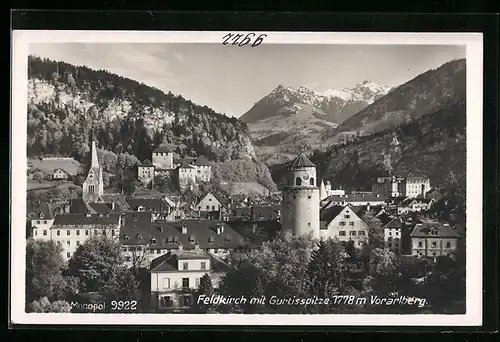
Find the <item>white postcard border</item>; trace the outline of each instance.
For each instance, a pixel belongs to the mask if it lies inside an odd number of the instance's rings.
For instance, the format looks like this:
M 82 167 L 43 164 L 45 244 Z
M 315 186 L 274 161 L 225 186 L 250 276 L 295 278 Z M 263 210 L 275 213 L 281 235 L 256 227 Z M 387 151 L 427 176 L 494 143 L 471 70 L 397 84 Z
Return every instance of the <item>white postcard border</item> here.
M 11 320 L 12 324 L 109 325 L 279 325 L 334 326 L 365 325 L 388 326 L 478 326 L 482 324 L 482 295 L 483 291 L 482 276 L 482 244 L 483 240 L 482 221 L 482 155 L 483 87 L 483 38 L 481 33 L 430 33 L 318 32 L 255 32 L 257 35 L 267 34 L 262 44 L 340 44 L 373 45 L 460 45 L 466 46 L 467 114 L 466 197 L 467 227 L 472 227 L 466 237 L 466 314 L 462 315 L 268 315 L 218 314 L 129 314 L 25 313 L 25 258 L 26 176 L 27 166 L 26 143 L 27 111 L 27 65 L 28 47 L 30 43 L 100 42 L 105 43 L 222 43 L 222 37 L 229 32 L 215 31 L 46 31 L 18 30 L 12 33 L 12 60 L 11 181 L 10 298 Z M 234 32 L 246 34 L 250 32 Z

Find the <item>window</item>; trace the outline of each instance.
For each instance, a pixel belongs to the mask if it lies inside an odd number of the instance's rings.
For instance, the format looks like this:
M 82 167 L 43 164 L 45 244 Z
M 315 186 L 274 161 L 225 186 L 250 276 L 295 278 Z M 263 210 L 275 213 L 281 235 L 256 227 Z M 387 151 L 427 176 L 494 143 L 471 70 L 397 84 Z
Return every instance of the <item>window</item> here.
M 183 301 L 183 306 L 191 306 L 191 296 L 187 295 L 188 296 L 183 296 L 183 298 L 182 303 Z
M 47 220 L 44 220 L 43 223 L 46 224 L 47 224 Z
M 345 219 L 349 219 L 350 217 L 350 215 L 344 215 L 344 216 Z
M 451 248 L 451 242 L 446 242 L 446 248 Z
M 80 231 L 78 230 L 76 230 L 76 235 L 79 236 L 80 235 Z
M 208 204 L 206 207 L 206 210 L 209 210 L 210 208 L 210 206 Z
M 212 206 L 212 211 L 215 211 L 215 206 Z
M 436 247 L 436 241 L 434 241 L 431 243 L 432 247 Z
M 188 263 L 187 262 L 183 262 L 183 270 L 188 270 Z
M 182 287 L 185 288 L 189 288 L 189 278 L 182 278 Z
M 346 226 L 346 222 L 344 221 L 340 221 L 339 224 L 339 226 Z
M 47 230 L 43 230 L 43 235 L 46 236 L 47 236 Z
M 98 231 L 96 230 L 94 230 L 94 235 L 97 235 L 98 233 Z
M 35 228 L 34 232 L 34 236 L 37 236 L 37 230 Z
M 354 222 L 352 221 L 350 221 L 349 224 L 349 226 L 354 226 Z
M 170 278 L 164 278 L 163 281 L 163 288 L 170 289 Z
M 85 230 L 85 235 L 88 236 L 89 234 L 89 230 Z
M 418 247 L 423 247 L 423 244 L 420 240 L 418 243 Z
M 389 235 L 392 235 L 392 233 L 393 232 L 389 231 Z
M 59 241 L 57 241 L 56 244 L 59 245 L 62 243 Z
M 349 234 L 351 236 L 356 236 L 356 231 L 350 231 Z
M 217 249 L 218 248 L 214 249 L 214 253 L 218 253 L 220 251 Z
M 76 245 L 79 246 L 80 245 L 80 241 L 76 241 Z
M 308 195 L 308 199 L 311 199 L 312 198 L 311 195 Z
M 67 230 L 67 236 L 70 236 L 71 235 L 71 231 L 69 230 Z
M 161 254 L 161 249 L 157 249 L 156 252 L 157 254 Z
M 111 232 L 112 236 L 116 235 L 115 234 L 115 232 L 114 228 Z
M 316 185 L 314 183 L 314 178 L 311 178 L 310 181 L 310 185 L 312 186 Z
M 206 265 L 207 267 L 206 263 L 207 262 L 201 262 L 201 270 L 206 270 Z
M 67 245 L 70 246 L 71 245 L 69 240 L 68 242 L 67 240 Z
M 390 243 L 388 243 L 388 247 L 391 248 L 392 246 L 392 244 Z
M 363 236 L 367 235 L 366 234 L 366 232 L 364 231 L 358 231 L 358 235 Z
M 339 231 L 339 236 L 346 236 L 346 231 Z
M 57 230 L 56 233 L 57 236 L 60 236 L 60 230 Z
M 69 252 L 68 251 L 66 255 L 68 259 L 69 258 L 71 257 L 71 253 Z
M 301 186 L 302 181 L 300 177 L 297 177 L 296 180 L 296 184 L 297 186 Z

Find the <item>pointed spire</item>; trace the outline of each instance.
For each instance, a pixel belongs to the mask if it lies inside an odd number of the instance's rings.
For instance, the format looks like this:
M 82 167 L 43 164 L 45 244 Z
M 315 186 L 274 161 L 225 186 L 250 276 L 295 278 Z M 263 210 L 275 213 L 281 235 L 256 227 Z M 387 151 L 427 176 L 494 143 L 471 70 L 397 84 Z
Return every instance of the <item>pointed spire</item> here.
M 327 197 L 327 194 L 325 186 L 323 179 L 321 180 L 320 189 L 320 200 L 322 200 Z
M 92 152 L 91 159 L 91 166 L 92 168 L 96 167 L 97 168 L 99 167 L 99 163 L 98 158 L 96 145 L 94 135 L 94 131 L 92 128 L 92 133 L 91 137 L 92 141 L 91 146 L 91 154 Z

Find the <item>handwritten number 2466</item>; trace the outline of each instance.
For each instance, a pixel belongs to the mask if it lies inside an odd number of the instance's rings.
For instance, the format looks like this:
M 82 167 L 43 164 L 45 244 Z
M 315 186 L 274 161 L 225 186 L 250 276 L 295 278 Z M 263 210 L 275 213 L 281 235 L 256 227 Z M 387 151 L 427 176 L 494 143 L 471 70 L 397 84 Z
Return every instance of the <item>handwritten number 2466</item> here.
M 254 37 L 257 35 L 254 33 L 248 33 L 247 35 L 239 34 L 229 33 L 223 37 L 223 45 L 227 45 L 227 44 L 231 43 L 231 45 L 237 45 L 240 47 L 244 46 L 250 43 L 252 43 L 251 47 L 255 47 L 259 45 L 263 42 L 263 39 L 268 36 L 266 34 L 262 34 L 257 37 L 256 38 Z M 252 41 L 253 38 L 256 39 Z

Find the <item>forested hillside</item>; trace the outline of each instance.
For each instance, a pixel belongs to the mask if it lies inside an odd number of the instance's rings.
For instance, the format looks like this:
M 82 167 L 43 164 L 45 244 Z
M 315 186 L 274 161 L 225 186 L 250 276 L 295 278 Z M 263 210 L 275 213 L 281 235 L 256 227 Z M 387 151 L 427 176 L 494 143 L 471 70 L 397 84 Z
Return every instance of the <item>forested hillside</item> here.
M 395 128 L 382 131 L 372 135 L 360 137 L 348 143 L 332 146 L 326 152 L 317 151 L 312 154 L 310 160 L 317 165 L 318 179 L 330 180 L 334 188 L 341 186 L 345 189 L 371 190 L 371 186 L 377 177 L 392 174 L 404 176 L 411 175 L 424 175 L 429 177 L 433 186 L 448 188 L 452 186 L 457 188 L 465 194 L 465 181 L 466 151 L 465 128 L 466 117 L 465 96 L 456 103 L 450 104 L 445 108 L 434 113 L 430 113 L 410 123 Z M 280 165 L 272 168 L 273 177 L 279 185 L 286 165 Z
M 30 56 L 28 67 L 29 82 L 28 87 L 28 131 L 27 150 L 28 156 L 52 155 L 59 156 L 71 156 L 80 161 L 89 149 L 89 135 L 91 128 L 95 128 L 99 148 L 110 151 L 118 155 L 124 153 L 136 156 L 140 161 L 151 157 L 152 150 L 162 144 L 171 144 L 180 157 L 204 155 L 210 160 L 223 161 L 255 155 L 250 141 L 246 124 L 236 119 L 215 112 L 206 106 L 197 105 L 179 95 L 167 94 L 159 90 L 126 78 L 102 70 L 96 71 L 83 66 L 75 66 L 62 62 L 57 62 Z

